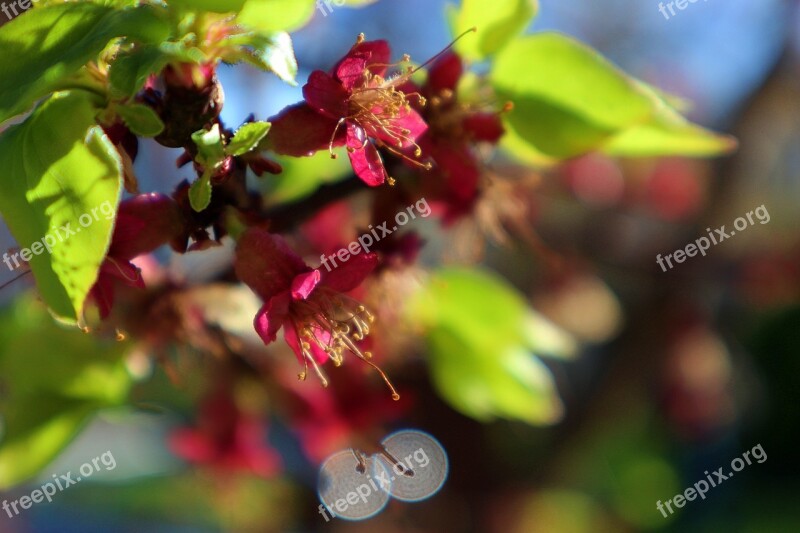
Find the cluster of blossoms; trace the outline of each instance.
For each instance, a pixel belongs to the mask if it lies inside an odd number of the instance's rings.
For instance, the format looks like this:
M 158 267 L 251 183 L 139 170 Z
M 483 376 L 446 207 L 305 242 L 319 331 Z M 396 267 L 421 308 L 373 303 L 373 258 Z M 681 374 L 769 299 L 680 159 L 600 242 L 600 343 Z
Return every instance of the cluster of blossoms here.
M 387 41 L 366 41 L 363 36 L 329 72 L 313 71 L 303 89 L 304 100 L 270 118 L 271 128 L 255 150 L 222 158 L 209 173 L 193 139 L 194 132 L 218 128 L 226 145 L 234 135 L 219 120 L 224 94 L 215 74 L 217 62 L 170 65 L 158 76 L 152 76 L 135 99 L 157 111 L 166 128 L 155 140 L 165 146 L 185 149 L 177 165 L 193 163 L 198 176 L 209 175 L 214 194 L 209 204 L 199 212 L 190 200 L 192 185 L 182 182 L 172 194 L 139 193 L 135 177 L 126 175 L 126 187 L 133 196 L 122 202 L 108 253 L 90 297 L 104 320 L 117 313 L 118 322 L 136 331 L 131 322 L 171 323 L 177 313 L 194 311 L 145 308 L 140 303 L 114 306 L 115 289 L 121 284 L 144 289 L 143 276 L 132 260 L 168 243 L 177 253 L 199 251 L 218 244 L 228 234 L 236 240 L 234 267 L 225 277 L 243 282 L 263 303 L 254 320 L 255 331 L 266 346 L 275 342 L 280 329 L 303 369 L 299 377 L 304 380 L 311 367 L 325 386 L 329 382 L 323 367 L 328 362 L 340 367 L 349 353 L 379 373 L 396 401 L 401 397 L 376 362 L 374 330 L 379 319 L 355 296 L 367 280 L 388 269 L 404 267 L 413 261 L 423 242 L 412 231 L 383 240 L 373 252 L 357 255 L 331 271 L 310 267 L 301 257 L 307 252 L 331 252 L 331 248 L 314 249 L 313 237 L 302 245 L 280 234 L 302 222 L 301 218 L 283 219 L 263 207 L 261 196 L 246 189 L 247 168 L 258 175 L 281 172 L 280 165 L 262 155 L 266 150 L 283 156 L 304 157 L 325 149 L 335 158 L 334 148 L 345 147 L 355 176 L 371 187 L 405 181 L 404 185 L 375 194 L 374 221 L 400 203 L 424 195 L 446 223 L 470 215 L 482 191 L 485 164 L 478 145 L 494 146 L 503 134 L 499 110 L 491 105 L 459 101 L 458 84 L 464 69 L 460 58 L 448 49 L 428 63 L 427 81 L 420 85 L 411 79 L 422 67 L 411 67 L 408 56 L 393 64 Z M 228 389 L 217 384 L 201 412 L 198 429 L 181 432 L 173 440 L 173 447 L 187 459 L 269 473 L 276 467 L 275 459 L 253 449 L 253 441 L 265 430 L 240 410 Z M 129 164 L 137 157 L 137 139 L 120 121 L 106 126 L 106 131 Z M 342 223 L 317 217 L 310 233 L 330 232 L 329 224 Z M 342 420 L 327 412 L 318 418 Z M 394 199 L 384 192 L 396 192 Z

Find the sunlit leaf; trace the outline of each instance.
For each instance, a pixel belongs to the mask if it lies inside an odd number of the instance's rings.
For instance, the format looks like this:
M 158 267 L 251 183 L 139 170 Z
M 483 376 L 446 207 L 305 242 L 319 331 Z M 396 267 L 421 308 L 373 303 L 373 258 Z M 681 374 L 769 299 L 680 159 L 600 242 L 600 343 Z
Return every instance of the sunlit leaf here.
M 0 403 L 0 490 L 8 488 L 35 475 L 53 459 L 73 438 L 92 414 L 100 408 L 121 405 L 128 393 L 131 378 L 120 358 L 125 345 L 113 340 L 100 340 L 75 328 L 65 329 L 54 322 L 43 306 L 32 298 L 23 298 L 0 314 L 0 388 L 3 392 Z
M 92 3 L 66 3 L 33 10 L 0 27 L 0 73 L 0 123 L 30 107 L 34 102 L 54 89 L 66 78 L 74 74 L 85 64 L 102 51 L 113 38 L 125 36 L 134 41 L 157 42 L 166 39 L 169 33 L 169 26 L 163 18 L 163 10 L 152 6 L 121 10 Z
M 515 108 L 504 117 L 509 134 L 502 146 L 524 162 L 538 163 L 572 157 L 595 150 L 603 150 L 613 154 L 637 156 L 677 154 L 695 156 L 709 156 L 724 153 L 736 146 L 733 140 L 706 130 L 687 121 L 655 90 L 643 83 L 626 75 L 589 47 L 566 36 L 555 33 L 542 33 L 515 40 L 499 54 L 491 73 L 491 79 L 499 97 L 513 102 Z
M 549 371 L 536 356 L 546 354 L 564 357 L 574 354 L 575 344 L 569 337 L 532 310 L 518 294 L 498 277 L 484 271 L 461 269 L 445 269 L 436 273 L 409 305 L 413 319 L 425 332 L 429 350 L 428 356 L 434 383 L 443 398 L 462 413 L 480 420 L 487 420 L 498 417 L 521 420 L 534 424 L 552 423 L 561 417 L 562 406 Z
M 316 7 L 316 0 L 247 0 L 236 20 L 244 26 L 266 33 L 282 31 L 293 31 L 305 25 L 311 18 Z
M 337 159 L 332 159 L 327 151 L 320 151 L 311 156 L 299 158 L 278 158 L 283 168 L 282 173 L 262 182 L 267 204 L 277 204 L 298 200 L 312 193 L 322 185 L 339 181 L 351 174 L 352 170 L 347 158 L 340 154 Z
M 95 109 L 85 92 L 56 94 L 43 104 L 22 124 L 9 128 L 0 138 L 0 166 L 4 171 L 0 176 L 0 211 L 20 246 L 27 249 L 46 238 L 51 241 L 50 248 L 30 257 L 30 264 L 41 296 L 56 315 L 66 320 L 76 321 L 81 314 L 85 299 L 95 280 L 109 244 L 113 221 L 99 214 L 104 205 L 115 207 L 119 200 L 122 169 L 119 155 L 109 140 L 95 122 Z
M 270 128 L 270 123 L 266 122 L 251 122 L 243 125 L 235 134 L 228 145 L 225 149 L 226 153 L 233 156 L 240 156 L 255 149 L 259 143 L 266 135 Z
M 452 9 L 450 19 L 453 33 L 457 35 L 473 27 L 477 28 L 477 34 L 464 37 L 456 45 L 456 50 L 464 57 L 471 60 L 481 60 L 498 52 L 520 34 L 532 21 L 538 10 L 538 0 L 494 0 L 490 2 L 483 0 L 462 0 L 459 10 Z

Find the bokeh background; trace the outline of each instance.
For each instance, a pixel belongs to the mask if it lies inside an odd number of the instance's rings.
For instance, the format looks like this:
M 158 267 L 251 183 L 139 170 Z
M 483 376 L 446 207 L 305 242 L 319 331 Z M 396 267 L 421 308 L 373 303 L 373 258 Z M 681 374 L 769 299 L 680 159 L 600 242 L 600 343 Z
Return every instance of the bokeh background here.
M 382 514 L 364 523 L 326 522 L 317 514 L 316 463 L 307 449 L 323 449 L 332 434 L 359 431 L 349 419 L 320 418 L 299 428 L 284 419 L 271 420 L 269 442 L 283 466 L 270 477 L 220 476 L 188 466 L 165 445 L 170 434 L 193 418 L 188 384 L 172 385 L 161 369 L 135 391 L 139 408 L 109 413 L 95 420 L 35 482 L 0 496 L 14 500 L 54 474 L 65 472 L 110 449 L 119 466 L 61 493 L 52 504 L 38 505 L 11 521 L 0 516 L 0 532 L 169 532 L 274 531 L 586 533 L 608 531 L 788 532 L 800 530 L 800 462 L 796 450 L 800 434 L 800 104 L 800 4 L 787 0 L 711 0 L 693 4 L 666 21 L 655 0 L 541 0 L 540 15 L 530 31 L 557 29 L 588 42 L 628 72 L 692 103 L 688 116 L 704 125 L 737 136 L 739 152 L 721 160 L 660 159 L 616 160 L 593 154 L 540 174 L 531 224 L 547 248 L 560 259 L 555 267 L 523 247 L 489 248 L 483 262 L 512 281 L 538 310 L 571 333 L 583 345 L 575 360 L 548 362 L 565 408 L 561 420 L 545 428 L 501 420 L 481 424 L 454 411 L 434 393 L 422 357 L 393 363 L 393 377 L 415 397 L 413 407 L 384 422 L 379 407 L 358 405 L 351 413 L 376 417 L 361 437 L 372 437 L 373 428 L 421 428 L 436 436 L 450 455 L 450 476 L 442 492 L 417 505 L 392 502 Z M 294 35 L 302 81 L 313 68 L 327 69 L 347 50 L 358 33 L 390 40 L 397 55 L 407 51 L 416 61 L 435 55 L 451 40 L 442 0 L 384 0 L 362 9 L 337 8 Z M 300 90 L 246 68 L 224 68 L 220 74 L 226 90 L 225 121 L 238 125 L 253 111 L 261 120 L 300 98 Z M 655 264 L 655 255 L 668 253 L 763 204 L 771 219 L 664 273 Z M 656 500 L 667 500 L 759 443 L 768 456 L 665 520 L 656 509 Z M 171 190 L 186 174 L 173 170 L 176 153 L 146 144 L 136 166 L 145 189 Z M 202 279 L 230 260 L 229 247 L 201 259 L 161 257 L 185 277 Z M 427 227 L 426 262 L 440 257 L 450 237 Z M 30 283 L 23 279 L 3 288 L 0 298 L 8 306 Z M 1 229 L 0 249 L 14 246 L 8 231 Z M 0 284 L 14 276 L 2 269 Z

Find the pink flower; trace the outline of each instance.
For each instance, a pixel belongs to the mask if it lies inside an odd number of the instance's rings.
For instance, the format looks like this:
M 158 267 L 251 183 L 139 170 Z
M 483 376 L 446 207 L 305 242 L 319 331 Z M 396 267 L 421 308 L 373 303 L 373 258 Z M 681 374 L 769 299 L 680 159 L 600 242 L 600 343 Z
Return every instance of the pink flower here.
M 463 74 L 462 60 L 454 52 L 448 51 L 433 63 L 426 82 L 419 90 L 427 102 L 423 114 L 430 127 L 418 141 L 424 153 L 434 161 L 433 178 L 425 181 L 425 196 L 443 208 L 444 221 L 448 223 L 471 212 L 480 193 L 481 177 L 484 167 L 475 150 L 476 143 L 497 144 L 504 133 L 504 129 L 498 113 L 492 110 L 485 110 L 459 100 L 457 86 Z M 417 89 L 410 84 L 404 89 L 410 92 Z
M 139 269 L 130 261 L 136 257 L 151 252 L 172 239 L 182 231 L 183 225 L 181 214 L 176 202 L 166 195 L 152 193 L 139 195 L 121 203 L 117 215 L 114 231 L 108 253 L 100 268 L 98 277 L 88 296 L 97 304 L 102 319 L 108 318 L 113 306 L 115 284 L 120 281 L 135 288 L 145 288 Z
M 278 153 L 295 156 L 304 156 L 324 148 L 345 145 L 354 171 L 369 186 L 376 186 L 388 181 L 392 184 L 377 148 L 380 147 L 404 159 L 411 159 L 404 152 L 411 148 L 415 157 L 422 155 L 416 140 L 427 128 L 426 123 L 409 102 L 409 97 L 419 95 L 407 94 L 398 88 L 407 81 L 410 73 L 386 79 L 390 58 L 390 49 L 386 40 L 364 41 L 363 34 L 343 59 L 328 73 L 319 70 L 312 72 L 303 90 L 305 102 L 288 108 L 271 120 L 272 126 L 267 138 L 269 146 Z
M 343 354 L 348 351 L 377 369 L 392 391 L 394 398 L 400 398 L 383 372 L 370 361 L 371 353 L 362 351 L 358 345 L 369 333 L 374 317 L 362 304 L 344 294 L 358 287 L 377 265 L 376 254 L 357 254 L 331 270 L 311 268 L 295 253 L 291 250 L 282 238 L 259 228 L 250 228 L 240 238 L 236 251 L 235 270 L 239 279 L 249 286 L 265 303 L 255 317 L 254 328 L 266 345 L 275 341 L 279 329 L 283 326 L 284 338 L 305 368 L 299 379 L 305 379 L 310 362 L 325 386 L 328 382 L 318 365 L 330 359 L 338 366 L 343 363 Z

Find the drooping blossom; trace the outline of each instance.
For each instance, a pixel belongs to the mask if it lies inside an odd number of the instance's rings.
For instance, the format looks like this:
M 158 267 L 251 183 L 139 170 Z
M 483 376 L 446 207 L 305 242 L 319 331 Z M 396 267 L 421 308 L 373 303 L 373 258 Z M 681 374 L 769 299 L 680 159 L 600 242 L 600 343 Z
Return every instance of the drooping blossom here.
M 422 153 L 416 141 L 427 128 L 426 123 L 411 104 L 411 100 L 422 101 L 418 95 L 406 93 L 398 88 L 410 77 L 411 69 L 396 76 L 386 77 L 390 65 L 390 48 L 385 40 L 366 41 L 361 34 L 356 43 L 329 73 L 319 70 L 312 72 L 303 90 L 305 102 L 288 108 L 271 120 L 272 127 L 267 137 L 269 147 L 278 153 L 294 156 L 305 156 L 327 147 L 332 152 L 333 147 L 345 145 L 355 174 L 371 187 L 387 182 L 392 183 L 377 148 L 381 148 L 424 167 L 417 159 Z M 405 154 L 410 149 L 413 157 Z
M 183 223 L 177 204 L 169 197 L 161 194 L 151 193 L 139 195 L 124 201 L 120 204 L 110 246 L 105 259 L 100 268 L 98 278 L 88 296 L 97 304 L 101 319 L 109 317 L 114 301 L 114 285 L 119 282 L 138 288 L 145 288 L 139 269 L 130 261 L 138 256 L 148 253 L 168 242 L 182 231 Z
M 400 398 L 386 376 L 371 360 L 371 354 L 357 345 L 368 336 L 374 317 L 362 304 L 344 294 L 359 286 L 378 264 L 376 254 L 359 254 L 331 269 L 313 269 L 291 250 L 282 238 L 259 228 L 251 228 L 241 235 L 236 249 L 235 270 L 238 278 L 250 287 L 265 303 L 255 317 L 254 328 L 266 345 L 275 341 L 279 329 L 283 327 L 284 338 L 304 366 L 300 378 L 305 379 L 310 362 L 325 386 L 327 381 L 319 365 L 329 359 L 337 366 L 342 364 L 344 353 L 349 352 L 375 368 L 387 383 L 395 399 Z

